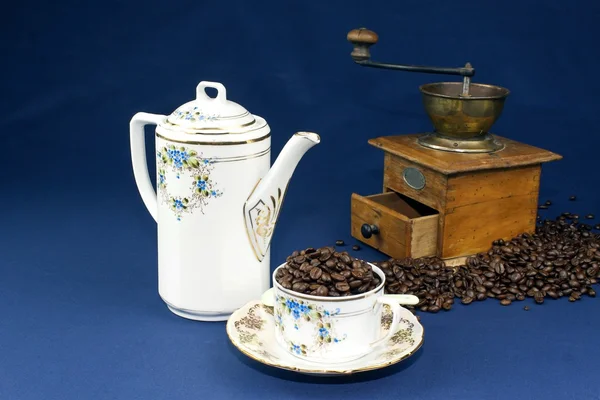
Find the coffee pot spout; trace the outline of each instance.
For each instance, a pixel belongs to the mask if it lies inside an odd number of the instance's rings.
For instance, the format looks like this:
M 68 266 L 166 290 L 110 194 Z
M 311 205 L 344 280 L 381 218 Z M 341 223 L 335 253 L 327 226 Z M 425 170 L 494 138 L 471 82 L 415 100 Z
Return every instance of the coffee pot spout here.
M 246 201 L 243 210 L 246 228 L 250 242 L 258 259 L 262 261 L 267 253 L 289 181 L 301 159 L 308 150 L 321 142 L 318 134 L 310 132 L 297 132 L 289 140 L 268 172 L 258 183 Z

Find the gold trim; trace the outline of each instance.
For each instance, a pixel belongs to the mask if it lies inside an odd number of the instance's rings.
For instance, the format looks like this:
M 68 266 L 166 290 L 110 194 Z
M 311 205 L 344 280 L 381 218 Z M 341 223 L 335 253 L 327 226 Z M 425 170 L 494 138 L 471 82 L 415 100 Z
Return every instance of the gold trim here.
M 271 195 L 270 197 L 273 208 L 268 205 L 260 197 L 254 206 L 247 211 L 248 220 L 250 221 L 250 231 L 246 225 L 247 232 L 251 231 L 254 237 L 254 242 L 251 241 L 251 245 L 256 245 L 257 256 L 261 262 L 265 257 L 268 251 L 274 230 L 279 214 L 281 206 L 282 194 L 281 188 L 277 188 L 277 199 Z M 263 241 L 269 241 L 262 252 L 258 244 L 259 244 L 260 237 Z M 258 210 L 254 220 L 252 217 L 251 212 L 256 209 Z M 245 222 L 246 220 L 246 207 L 244 207 L 245 216 Z M 261 215 L 264 211 L 268 214 L 265 216 Z M 259 209 L 260 205 L 264 208 Z
M 213 142 L 207 141 L 207 142 L 188 140 L 181 140 L 171 139 L 164 136 L 156 132 L 156 136 L 164 140 L 177 143 L 193 144 L 200 145 L 237 145 L 253 143 L 259 142 L 268 138 L 271 136 L 271 132 L 266 135 L 255 139 L 251 139 L 246 141 L 233 141 L 217 142 Z
M 300 131 L 301 132 L 297 132 L 293 135 L 298 136 L 310 138 L 313 134 L 314 135 L 316 136 L 318 141 L 320 142 L 321 140 L 320 135 L 316 133 L 312 132 Z
M 243 206 L 243 217 L 246 228 L 247 237 L 251 246 L 252 249 L 255 256 L 259 262 L 262 262 L 262 260 L 259 256 L 251 239 L 250 235 L 250 231 L 248 228 L 248 226 L 246 218 L 246 211 L 247 201 L 246 201 Z M 248 199 L 250 198 L 262 180 L 263 179 L 259 179 L 251 191 L 248 197 Z
M 194 132 L 211 131 L 217 131 L 217 133 L 213 133 L 216 135 L 227 134 L 227 133 L 236 134 L 241 134 L 249 131 L 237 132 L 229 132 L 232 130 L 244 128 L 252 125 L 257 121 L 255 120 L 252 121 L 244 124 L 228 126 L 224 128 L 215 127 L 199 128 L 192 128 L 187 130 L 187 132 L 194 131 Z M 176 124 L 166 119 L 165 124 L 171 126 L 185 128 L 185 125 Z M 204 134 L 210 134 L 209 132 Z
M 266 155 L 270 153 L 271 147 L 268 147 L 268 148 L 260 152 L 252 154 L 245 156 L 232 157 L 226 158 L 218 158 L 212 159 L 214 164 L 215 163 L 220 163 L 227 162 L 242 161 L 257 158 Z
M 422 332 L 418 345 L 411 351 L 400 358 L 395 360 L 369 366 L 365 368 L 347 369 L 334 369 L 310 370 L 299 368 L 291 367 L 259 358 L 241 348 L 232 337 L 230 333 L 230 322 L 232 319 L 231 316 L 226 325 L 226 333 L 231 343 L 242 353 L 248 357 L 265 365 L 266 365 L 294 372 L 299 372 L 313 375 L 317 374 L 338 375 L 350 375 L 359 372 L 365 372 L 384 368 L 398 363 L 412 356 L 422 347 L 424 340 L 425 329 L 415 317 L 413 323 L 415 322 L 421 326 Z M 238 308 L 232 315 L 240 311 Z
M 179 125 L 174 124 L 165 119 L 165 124 L 163 124 L 164 129 L 173 130 L 169 128 L 171 127 L 182 128 L 174 131 L 177 132 L 181 132 L 192 135 L 195 134 L 210 135 L 210 133 L 197 133 L 203 131 L 200 129 L 187 129 Z M 244 130 L 240 132 L 230 132 L 231 127 L 228 127 L 228 130 L 221 130 L 221 132 L 214 133 L 214 135 L 222 135 L 229 134 L 236 135 L 243 134 L 256 131 L 264 128 L 268 126 L 266 122 L 262 125 L 259 125 L 253 129 Z M 206 128 L 205 131 L 208 130 L 218 131 L 221 128 Z M 242 128 L 246 125 L 240 125 L 236 127 L 240 127 Z M 232 128 L 236 128 L 235 126 Z

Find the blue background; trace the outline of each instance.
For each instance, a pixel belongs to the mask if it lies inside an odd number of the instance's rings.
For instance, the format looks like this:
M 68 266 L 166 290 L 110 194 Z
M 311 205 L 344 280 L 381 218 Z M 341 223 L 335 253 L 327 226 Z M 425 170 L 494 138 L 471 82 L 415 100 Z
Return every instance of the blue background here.
M 157 296 L 156 227 L 142 203 L 133 180 L 130 161 L 128 121 L 138 111 L 166 114 L 193 97 L 196 84 L 204 79 L 223 82 L 231 99 L 267 119 L 272 128 L 274 158 L 294 131 L 309 130 L 320 133 L 323 142 L 306 154 L 292 179 L 272 246 L 274 266 L 295 249 L 328 245 L 340 238 L 353 245 L 349 232 L 351 193 L 374 194 L 381 190 L 383 154 L 366 143 L 370 137 L 426 131 L 431 127 L 422 109 L 418 84 L 458 78 L 362 68 L 351 62 L 347 31 L 364 25 L 381 35 L 372 56 L 379 61 L 460 67 L 469 60 L 477 70 L 474 82 L 502 85 L 512 90 L 495 133 L 561 153 L 565 159 L 543 167 L 541 198 L 556 203 L 544 215 L 554 216 L 563 211 L 600 214 L 598 182 L 598 46 L 600 7 L 597 2 L 548 0 L 460 1 L 428 0 L 394 1 L 130 1 L 6 2 L 1 16 L 0 131 L 3 146 L 0 167 L 0 399 L 271 399 L 294 398 L 461 399 L 600 398 L 597 382 L 599 351 L 598 338 L 600 300 L 586 297 L 573 305 L 564 298 L 537 306 L 529 300 L 502 308 L 495 300 L 454 308 L 449 312 L 422 315 L 427 340 L 417 355 L 395 367 L 341 379 L 315 379 L 262 367 L 237 352 L 225 337 L 224 323 L 197 323 L 173 316 Z M 355 255 L 374 261 L 386 257 L 365 247 Z M 576 202 L 566 201 L 571 193 L 579 196 Z

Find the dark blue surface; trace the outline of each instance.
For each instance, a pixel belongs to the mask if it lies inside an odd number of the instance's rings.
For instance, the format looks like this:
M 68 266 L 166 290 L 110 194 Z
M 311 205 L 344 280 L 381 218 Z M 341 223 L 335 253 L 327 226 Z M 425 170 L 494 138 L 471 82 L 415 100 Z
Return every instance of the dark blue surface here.
M 417 355 L 396 367 L 343 379 L 328 380 L 308 378 L 263 367 L 239 354 L 229 343 L 222 323 L 197 323 L 178 318 L 168 311 L 157 295 L 155 225 L 137 193 L 130 166 L 128 122 L 136 111 L 168 113 L 193 97 L 196 84 L 203 79 L 223 82 L 230 98 L 267 119 L 272 128 L 274 157 L 295 130 L 315 130 L 323 142 L 306 154 L 292 180 L 272 246 L 273 267 L 295 249 L 331 244 L 341 238 L 349 242 L 350 193 L 375 194 L 382 188 L 382 153 L 366 144 L 370 137 L 428 130 L 430 126 L 421 106 L 418 84 L 457 78 L 366 69 L 353 64 L 345 35 L 352 28 L 366 26 L 380 33 L 380 42 L 373 50 L 373 57 L 382 61 L 451 66 L 472 62 L 478 72 L 474 81 L 505 86 L 512 90 L 496 133 L 561 153 L 566 159 L 544 166 L 540 200 L 551 199 L 556 203 L 546 213 L 552 217 L 563 211 L 600 214 L 598 167 L 599 84 L 597 43 L 600 9 L 597 1 L 521 0 L 489 1 L 226 1 L 104 1 L 14 2 L 4 6 L 1 25 L 1 134 L 4 152 L 0 160 L 0 400 L 9 399 L 315 399 L 320 398 L 405 399 L 600 399 L 597 377 L 600 354 L 598 340 L 600 299 L 585 298 L 574 305 L 563 299 L 536 306 L 529 300 L 506 308 L 491 300 L 421 318 L 427 332 L 424 346 Z M 383 255 L 365 248 L 356 255 L 379 261 Z M 577 203 L 565 201 L 571 193 L 579 196 Z

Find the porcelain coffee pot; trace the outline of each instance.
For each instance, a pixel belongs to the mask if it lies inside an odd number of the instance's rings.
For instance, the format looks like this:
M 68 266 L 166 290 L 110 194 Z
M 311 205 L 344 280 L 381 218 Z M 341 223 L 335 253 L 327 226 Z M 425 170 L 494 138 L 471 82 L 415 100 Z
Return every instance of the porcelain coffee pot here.
M 225 321 L 234 311 L 253 299 L 258 299 L 270 287 L 270 243 L 290 178 L 304 153 L 320 142 L 320 136 L 310 132 L 298 132 L 290 138 L 272 167 L 270 161 L 271 139 L 270 127 L 264 119 L 250 113 L 240 105 L 227 99 L 225 87 L 219 83 L 203 81 L 196 87 L 196 99 L 181 106 L 168 116 L 139 112 L 130 121 L 131 154 L 135 180 L 144 204 L 157 223 L 158 245 L 158 292 L 170 310 L 181 317 L 203 321 Z M 144 127 L 151 124 L 155 125 L 156 192 L 149 176 L 145 149 Z M 205 88 L 214 88 L 218 92 L 214 98 L 207 95 Z

